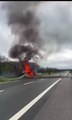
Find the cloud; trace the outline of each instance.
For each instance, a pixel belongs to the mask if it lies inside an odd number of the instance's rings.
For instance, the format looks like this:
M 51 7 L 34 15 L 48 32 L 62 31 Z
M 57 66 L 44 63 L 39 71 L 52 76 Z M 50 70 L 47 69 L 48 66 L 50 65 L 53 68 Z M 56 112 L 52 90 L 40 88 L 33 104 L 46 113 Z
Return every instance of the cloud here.
M 63 68 L 66 67 L 64 68 L 72 67 L 71 63 L 72 59 L 70 56 L 72 56 L 72 2 L 45 2 L 47 3 L 43 2 L 42 2 L 39 7 L 38 12 L 37 10 L 38 18 L 39 16 L 41 22 L 40 29 L 40 34 L 44 40 L 44 50 L 46 55 L 45 55 L 47 59 L 45 60 L 47 60 L 44 65 L 44 60 L 42 64 L 44 66 L 48 65 L 47 66 Z M 50 56 L 52 55 L 53 57 Z
M 10 30 L 4 23 L 3 25 L 0 21 L 0 52 L 3 53 L 7 54 L 8 57 L 8 52 L 13 40 L 12 41 L 13 38 L 10 32 Z
M 70 50 L 65 50 L 67 51 L 62 51 L 61 53 L 61 51 L 57 53 L 51 54 L 46 61 L 40 61 L 40 63 L 43 67 L 47 67 L 48 65 L 48 67 L 61 68 L 72 68 L 72 51 Z
M 49 45 L 51 49 L 55 47 L 58 49 L 56 50 L 67 48 L 65 47 L 69 47 L 71 50 L 71 46 L 70 41 L 72 44 L 72 31 L 71 33 L 72 29 L 72 1 L 71 3 L 67 2 L 47 2 L 47 4 L 45 4 L 45 2 L 41 4 L 38 10 L 38 14 L 41 21 L 40 32 L 40 33 L 44 40 L 45 44 Z
M 7 57 L 8 55 L 9 48 L 12 43 L 13 39 L 13 35 L 12 37 L 10 29 L 7 25 L 6 11 L 2 8 L 2 4 L 5 2 L 0 2 L 0 51 L 1 53 L 6 55 Z

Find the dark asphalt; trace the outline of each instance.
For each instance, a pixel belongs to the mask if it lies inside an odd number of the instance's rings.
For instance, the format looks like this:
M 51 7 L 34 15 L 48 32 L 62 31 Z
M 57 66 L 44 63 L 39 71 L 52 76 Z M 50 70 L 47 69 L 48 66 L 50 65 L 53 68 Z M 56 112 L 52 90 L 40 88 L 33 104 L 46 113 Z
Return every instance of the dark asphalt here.
M 9 88 L 10 87 L 11 87 L 23 84 L 27 82 L 29 82 L 33 80 L 31 79 L 21 79 L 19 80 L 18 80 L 7 83 L 0 84 L 0 90 Z M 38 79 L 37 78 L 37 80 L 38 80 Z M 35 81 L 35 80 L 34 79 L 34 81 Z
M 27 85 L 24 86 L 25 81 L 22 80 L 18 82 L 8 84 L 2 85 L 0 85 L 0 90 L 4 90 L 4 91 L 0 93 L 0 120 L 7 120 L 13 116 L 15 114 L 21 109 L 25 106 L 32 100 L 37 96 L 43 91 L 47 88 L 53 83 L 60 78 L 56 79 L 58 78 L 52 79 L 53 78 L 49 78 L 47 79 L 41 79 L 33 80 L 35 81 L 31 84 Z M 26 116 L 23 116 L 19 119 L 24 120 L 30 120 L 34 119 L 34 118 L 39 110 L 40 110 L 44 103 L 48 97 L 48 95 L 46 95 L 47 97 L 46 99 L 45 97 L 34 105 L 35 106 L 31 108 L 25 115 Z M 26 81 L 28 82 L 27 79 Z M 30 116 L 31 114 L 31 118 Z
M 61 80 L 57 88 L 53 91 L 51 95 L 47 100 L 43 106 L 41 110 L 40 108 L 40 110 L 34 119 L 35 120 L 72 120 L 72 79 L 70 78 L 65 79 L 67 78 L 65 78 Z M 30 118 L 29 120 L 31 120 Z

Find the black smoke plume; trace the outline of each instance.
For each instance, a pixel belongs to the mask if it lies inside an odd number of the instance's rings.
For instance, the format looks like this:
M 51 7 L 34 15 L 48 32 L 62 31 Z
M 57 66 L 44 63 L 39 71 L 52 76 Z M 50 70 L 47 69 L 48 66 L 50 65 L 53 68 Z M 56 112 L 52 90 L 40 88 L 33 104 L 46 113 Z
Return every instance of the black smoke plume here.
M 15 39 L 12 46 L 11 47 L 11 48 L 9 52 L 9 56 L 12 58 L 19 58 L 20 55 L 24 53 L 25 55 L 25 59 L 31 60 L 32 59 L 37 55 L 40 56 L 39 50 L 41 47 L 41 38 L 40 38 L 38 29 L 40 22 L 39 24 L 39 19 L 37 18 L 35 14 L 36 12 L 37 7 L 40 2 L 29 2 L 23 1 L 25 2 L 21 1 L 22 2 L 18 1 L 16 2 L 6 2 L 5 4 L 5 8 L 7 11 L 8 24 L 11 28 L 12 33 L 15 37 Z M 18 42 L 15 42 L 16 41 Z

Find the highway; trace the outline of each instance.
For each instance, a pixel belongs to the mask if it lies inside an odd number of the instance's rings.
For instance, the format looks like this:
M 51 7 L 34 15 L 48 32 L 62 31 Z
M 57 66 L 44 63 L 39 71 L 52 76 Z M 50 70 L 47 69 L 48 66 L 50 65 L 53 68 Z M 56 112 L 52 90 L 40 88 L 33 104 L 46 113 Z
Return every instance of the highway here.
M 25 80 L 17 81 L 13 83 L 8 84 L 0 85 L 0 120 L 45 120 L 72 120 L 72 115 L 71 117 L 72 109 L 72 104 L 71 106 L 72 98 L 72 79 L 70 78 L 66 78 L 67 77 L 63 78 L 51 78 L 41 79 Z

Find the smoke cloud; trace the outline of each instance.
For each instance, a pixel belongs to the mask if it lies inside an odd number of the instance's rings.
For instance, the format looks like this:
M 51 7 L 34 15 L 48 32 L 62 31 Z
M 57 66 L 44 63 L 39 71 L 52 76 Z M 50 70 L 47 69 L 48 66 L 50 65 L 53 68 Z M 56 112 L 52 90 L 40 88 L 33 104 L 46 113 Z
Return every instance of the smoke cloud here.
M 4 5 L 4 9 L 6 9 L 7 13 L 8 23 L 9 27 L 11 27 L 12 34 L 15 36 L 15 39 L 12 45 L 9 53 L 10 57 L 14 58 L 18 58 L 19 56 L 23 54 L 26 57 L 23 57 L 29 60 L 32 59 L 34 59 L 34 61 L 36 56 L 40 56 L 41 58 L 40 51 L 44 57 L 44 58 L 48 58 L 52 53 L 59 52 L 63 52 L 63 50 L 68 49 L 72 50 L 72 44 L 71 46 L 72 40 L 72 6 L 72 2 L 6 2 Z
M 25 59 L 31 60 L 31 59 L 35 58 L 36 55 L 41 56 L 39 52 L 39 50 L 41 47 L 41 39 L 39 35 L 38 27 L 40 23 L 39 24 L 39 19 L 36 17 L 35 12 L 37 8 L 37 7 L 40 2 L 23 2 L 17 1 L 19 2 L 7 2 L 3 5 L 7 12 L 8 23 L 9 27 L 11 27 L 12 34 L 15 36 L 15 39 L 12 45 L 10 50 L 9 55 L 12 58 L 19 58 L 20 55 L 24 53 L 25 55 Z M 16 41 L 18 42 L 15 42 Z

